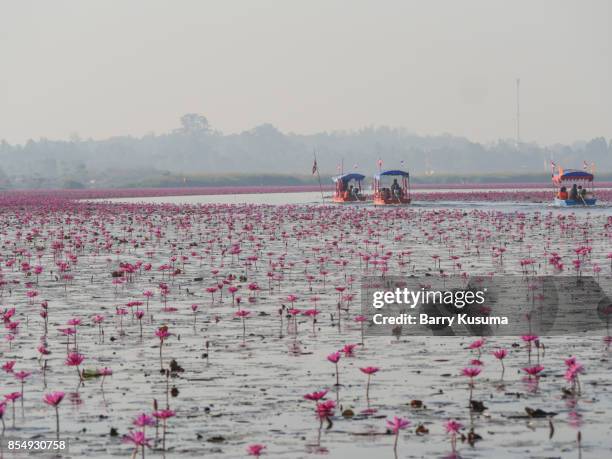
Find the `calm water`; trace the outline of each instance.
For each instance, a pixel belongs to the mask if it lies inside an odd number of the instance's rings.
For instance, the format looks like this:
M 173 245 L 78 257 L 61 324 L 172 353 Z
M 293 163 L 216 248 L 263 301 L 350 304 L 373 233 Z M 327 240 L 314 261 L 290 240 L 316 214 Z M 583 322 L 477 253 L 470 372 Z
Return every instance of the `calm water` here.
M 293 204 L 297 205 L 322 204 L 333 204 L 331 200 L 331 194 L 324 192 L 322 200 L 321 192 L 300 192 L 296 193 L 265 193 L 225 195 L 196 195 L 149 197 L 119 198 L 104 200 L 108 202 L 129 203 L 156 203 L 181 204 L 258 204 L 281 205 Z M 438 208 L 493 209 L 506 212 L 520 211 L 525 212 L 550 211 L 565 213 L 578 212 L 583 213 L 604 214 L 612 212 L 612 207 L 607 204 L 601 204 L 587 209 L 581 208 L 558 208 L 549 203 L 518 202 L 450 201 L 438 201 L 434 203 L 427 201 L 419 201 L 419 194 L 432 192 L 429 190 L 412 190 L 413 200 L 411 207 L 422 208 Z M 343 204 L 353 206 L 373 206 L 371 202 L 363 202 L 365 203 Z M 454 191 L 469 193 L 484 190 L 470 189 Z M 490 190 L 493 191 L 516 191 L 512 189 L 505 190 Z
M 474 389 L 474 397 L 487 405 L 486 413 L 473 413 L 467 409 L 468 385 L 458 372 L 477 354 L 466 349 L 472 339 L 462 338 L 369 336 L 353 357 L 341 358 L 339 386 L 335 387 L 334 367 L 325 357 L 345 344 L 360 342 L 360 329 L 352 318 L 358 313 L 359 277 L 369 271 L 359 254 L 389 251 L 396 254 L 389 262 L 394 275 L 431 275 L 433 255 L 442 255 L 442 269 L 454 271 L 449 253 L 459 254 L 465 270 L 482 273 L 521 274 L 519 260 L 531 256 L 545 262 L 543 248 L 558 251 L 570 268 L 575 248 L 587 238 L 593 249 L 588 268 L 597 262 L 609 280 L 609 236 L 604 229 L 611 209 L 559 209 L 577 214 L 574 232 L 548 231 L 543 223 L 527 222 L 524 239 L 515 237 L 524 221 L 515 215 L 483 218 L 480 213 L 452 212 L 440 221 L 433 208 L 547 211 L 546 205 L 529 203 L 418 203 L 410 221 L 388 218 L 374 237 L 368 229 L 379 228 L 386 209 L 362 213 L 363 227 L 354 227 L 350 207 L 287 209 L 270 206 L 254 209 L 219 207 L 186 214 L 118 206 L 107 214 L 84 215 L 78 225 L 65 223 L 64 213 L 17 225 L 17 215 L 6 220 L 6 261 L 21 249 L 33 253 L 35 244 L 44 248 L 37 262 L 47 268 L 34 287 L 50 306 L 48 369 L 43 377 L 35 352 L 45 331 L 37 303 L 26 296 L 27 280 L 21 270 L 2 266 L 5 282 L 3 306 L 16 306 L 21 330 L 11 347 L 1 341 L 0 362 L 17 359 L 19 368 L 33 372 L 16 407 L 15 428 L 11 407 L 5 415 L 8 437 L 27 439 L 54 437 L 54 411 L 41 402 L 43 393 L 60 389 L 68 394 L 60 407 L 62 437 L 70 439 L 70 457 L 121 458 L 130 456 L 133 448 L 121 442 L 138 413 L 151 412 L 154 399 L 178 412 L 169 422 L 168 451 L 147 450 L 147 458 L 242 458 L 247 444 L 261 442 L 267 444 L 266 458 L 314 458 L 345 459 L 394 458 L 392 436 L 385 433 L 387 419 L 398 415 L 412 420 L 412 428 L 401 433 L 398 457 L 447 458 L 451 448 L 442 424 L 449 418 L 457 419 L 484 438 L 475 447 L 459 444 L 463 459 L 532 457 L 608 458 L 612 429 L 611 359 L 599 336 L 545 337 L 546 351 L 540 362 L 547 368 L 538 389 L 532 388 L 521 369 L 530 363 L 524 344 L 513 338 L 491 338 L 482 357 L 485 364 Z M 121 202 L 250 203 L 316 203 L 321 196 L 315 193 L 128 198 Z M 84 320 L 78 331 L 78 349 L 85 357 L 83 370 L 110 366 L 114 373 L 102 390 L 100 378 L 79 383 L 75 369 L 64 364 L 67 342 L 60 331 L 75 315 Z M 239 292 L 251 314 L 246 324 L 246 343 L 242 343 L 243 328 L 227 290 L 213 297 L 205 290 L 230 273 L 248 275 Z M 326 388 L 338 405 L 331 429 L 323 429 L 320 447 L 315 447 L 319 425 L 312 402 L 303 399 L 305 393 Z M 575 354 L 585 366 L 583 394 L 576 403 L 563 397 L 563 359 Z M 57 253 L 50 248 L 62 228 L 66 252 L 79 254 L 72 282 L 58 281 L 54 275 Z M 297 295 L 300 310 L 312 307 L 312 296 L 318 297 L 319 318 L 313 331 L 312 320 L 300 314 L 292 327 L 277 311 L 291 293 Z M 173 334 L 163 345 L 163 360 L 176 359 L 184 371 L 167 380 L 158 370 L 162 363 L 155 330 L 164 323 Z M 137 275 L 132 282 L 114 284 L 111 274 L 123 261 L 152 263 L 153 270 Z M 116 314 L 117 307 L 143 298 L 146 289 L 155 292 L 143 321 Z M 243 251 L 238 257 L 226 254 L 229 221 L 238 229 L 255 222 L 252 229 L 233 236 Z M 345 286 L 356 301 L 342 315 L 342 329 L 336 315 L 338 296 L 334 286 Z M 525 407 L 555 412 L 553 435 L 548 419 L 526 419 Z M 20 390 L 19 381 L 0 370 L 1 395 Z M 499 364 L 490 353 L 499 346 L 509 350 L 503 382 Z M 358 368 L 371 365 L 380 366 L 366 399 L 366 378 Z M 179 275 L 170 275 L 158 268 L 183 254 Z M 35 229 L 52 236 L 44 246 L 41 238 L 32 243 L 22 236 Z M 104 314 L 105 341 L 91 321 L 94 314 Z M 101 251 L 97 237 L 103 229 L 113 247 Z M 503 261 L 489 255 L 494 247 L 506 247 Z M 158 283 L 169 283 L 170 293 L 162 300 Z M 417 437 L 413 429 L 422 423 L 431 433 Z M 256 281 L 263 289 L 250 295 L 247 283 Z M 577 451 L 576 430 L 582 431 L 583 448 Z M 135 244 L 123 244 L 128 225 Z M 401 264 L 397 254 L 409 249 L 409 260 Z M 267 274 L 273 270 L 281 277 L 272 284 Z M 410 400 L 422 400 L 424 407 L 411 407 Z M 301 219 L 302 211 L 310 213 L 316 220 Z M 190 307 L 194 303 L 201 307 L 196 318 Z M 151 228 L 159 228 L 160 239 L 151 236 Z M 12 459 L 28 456 L 3 452 Z M 371 404 L 376 414 L 362 413 Z M 435 231 L 446 237 L 426 237 Z M 355 416 L 341 416 L 349 408 Z

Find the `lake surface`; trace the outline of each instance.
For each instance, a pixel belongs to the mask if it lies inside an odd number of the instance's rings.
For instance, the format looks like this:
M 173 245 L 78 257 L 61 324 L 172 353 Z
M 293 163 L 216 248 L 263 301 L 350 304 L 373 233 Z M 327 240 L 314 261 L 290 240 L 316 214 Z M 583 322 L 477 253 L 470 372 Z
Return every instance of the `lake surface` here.
M 547 205 L 532 203 L 420 203 L 404 208 L 319 205 L 317 193 L 233 196 L 193 196 L 123 199 L 118 202 L 187 203 L 201 206 L 121 206 L 80 203 L 55 210 L 14 208 L 3 213 L 2 310 L 15 305 L 19 331 L 9 345 L 5 329 L 0 349 L 2 362 L 17 360 L 16 369 L 32 372 L 24 387 L 24 397 L 16 402 L 15 427 L 10 404 L 5 412 L 6 437 L 31 439 L 55 436 L 55 411 L 41 402 L 44 393 L 62 389 L 67 395 L 60 408 L 62 437 L 70 439 L 70 457 L 129 457 L 134 449 L 121 441 L 141 412 L 152 413 L 154 401 L 177 412 L 168 422 L 167 452 L 155 441 L 147 456 L 174 458 L 244 458 L 247 444 L 264 443 L 269 458 L 307 458 L 323 456 L 336 459 L 393 458 L 393 436 L 387 433 L 386 420 L 398 415 L 411 420 L 412 426 L 400 434 L 398 457 L 442 458 L 450 456 L 450 443 L 442 423 L 453 417 L 483 438 L 474 445 L 459 441 L 459 451 L 462 458 L 603 458 L 609 454 L 612 435 L 612 360 L 600 334 L 542 337 L 537 359 L 545 368 L 537 388 L 522 369 L 536 361 L 519 337 L 490 337 L 481 355 L 468 347 L 475 338 L 367 336 L 352 357 L 343 354 L 339 366 L 340 386 L 335 386 L 335 367 L 326 357 L 346 345 L 360 343 L 359 302 L 361 275 L 379 275 L 384 267 L 397 276 L 423 276 L 462 271 L 498 276 L 522 274 L 520 260 L 534 258 L 537 272 L 573 277 L 577 247 L 589 246 L 591 251 L 581 261 L 585 274 L 593 275 L 597 266 L 610 282 L 611 208 L 550 210 Z M 88 379 L 80 386 L 76 369 L 65 365 L 67 346 L 76 346 L 61 331 L 74 316 L 83 320 L 78 329 L 78 350 L 86 357 L 81 369 L 113 368 L 102 389 L 100 378 Z M 304 399 L 304 394 L 328 388 L 327 398 L 338 402 L 329 426 L 324 422 L 320 435 L 313 402 Z M 565 359 L 574 354 L 584 365 L 581 396 L 566 397 Z M 483 362 L 481 375 L 475 379 L 474 397 L 487 407 L 482 413 L 468 409 L 468 380 L 459 373 L 477 357 Z M 151 263 L 151 270 L 139 269 L 128 279 L 113 277 L 123 263 Z M 21 390 L 18 380 L 0 370 L 1 395 Z M 320 310 L 314 329 L 311 317 L 278 312 L 282 306 Z M 227 289 L 237 285 L 242 308 L 251 311 L 244 324 L 235 314 L 239 308 Z M 51 351 L 44 374 L 35 348 L 43 341 Z M 173 359 L 185 370 L 166 378 L 158 369 Z M 503 381 L 500 363 L 490 353 L 501 346 L 509 351 Z M 366 377 L 359 369 L 368 366 L 378 366 L 366 399 Z M 23 272 L 23 261 L 45 267 L 40 277 Z M 560 256 L 566 271 L 556 273 L 548 260 L 553 252 Z M 160 342 L 154 332 L 167 325 L 171 336 L 164 342 L 160 359 Z M 48 332 L 39 314 L 42 300 L 49 301 Z M 526 407 L 555 413 L 543 418 L 527 418 Z M 90 318 L 97 314 L 104 315 L 104 340 Z M 146 312 L 141 323 L 132 315 L 138 309 Z M 422 425 L 430 432 L 416 435 L 416 426 Z M 4 457 L 25 457 L 5 450 Z M 60 261 L 68 263 L 68 271 L 60 271 Z M 144 291 L 154 292 L 147 305 Z M 154 426 L 146 434 L 155 438 Z M 168 285 L 164 296 L 160 284 Z M 236 206 L 211 205 L 225 202 Z
M 264 193 L 246 194 L 196 195 L 123 198 L 91 200 L 93 202 L 139 203 L 189 205 L 222 204 L 308 205 L 329 205 L 349 207 L 376 207 L 370 202 L 343 204 L 336 204 L 331 201 L 331 194 L 324 192 L 322 198 L 320 192 L 298 192 L 294 193 Z M 454 208 L 477 209 L 493 209 L 508 212 L 520 211 L 524 212 L 551 211 L 565 214 L 575 212 L 588 212 L 594 214 L 604 214 L 612 212 L 612 207 L 606 203 L 601 203 L 596 206 L 588 208 L 559 208 L 547 202 L 543 203 L 502 201 L 497 202 L 489 201 L 485 202 L 481 201 L 419 201 L 419 195 L 425 193 L 431 194 L 431 190 L 417 190 L 412 192 L 413 201 L 409 207 L 416 208 Z M 466 189 L 452 191 L 465 194 L 477 191 L 482 191 L 482 189 Z M 514 189 L 492 190 L 493 191 L 517 191 Z M 542 188 L 536 191 L 547 191 Z

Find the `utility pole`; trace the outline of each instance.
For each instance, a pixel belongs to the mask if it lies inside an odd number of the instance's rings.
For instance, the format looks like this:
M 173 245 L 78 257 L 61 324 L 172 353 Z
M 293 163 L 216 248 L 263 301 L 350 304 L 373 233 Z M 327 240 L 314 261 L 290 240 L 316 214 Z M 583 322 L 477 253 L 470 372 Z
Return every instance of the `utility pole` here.
M 516 81 L 516 143 L 518 149 L 520 145 L 520 78 L 517 78 Z

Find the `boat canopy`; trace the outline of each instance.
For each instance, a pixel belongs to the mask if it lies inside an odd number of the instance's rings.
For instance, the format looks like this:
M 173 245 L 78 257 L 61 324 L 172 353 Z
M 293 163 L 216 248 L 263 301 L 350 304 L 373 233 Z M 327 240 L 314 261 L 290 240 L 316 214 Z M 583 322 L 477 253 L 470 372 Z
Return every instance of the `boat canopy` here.
M 570 181 L 587 181 L 592 182 L 594 179 L 594 174 L 585 171 L 575 170 L 567 169 L 569 170 L 562 171 L 558 174 L 553 177 L 553 182 L 558 183 Z
M 381 175 L 382 176 L 396 176 L 409 177 L 409 173 L 404 171 L 398 170 L 388 170 L 374 175 L 374 179 L 380 180 Z
M 351 173 L 342 175 L 332 177 L 332 179 L 334 183 L 339 182 L 337 181 L 342 180 L 342 182 L 347 183 L 352 180 L 360 181 L 364 179 L 365 179 L 365 175 L 364 175 L 357 173 Z

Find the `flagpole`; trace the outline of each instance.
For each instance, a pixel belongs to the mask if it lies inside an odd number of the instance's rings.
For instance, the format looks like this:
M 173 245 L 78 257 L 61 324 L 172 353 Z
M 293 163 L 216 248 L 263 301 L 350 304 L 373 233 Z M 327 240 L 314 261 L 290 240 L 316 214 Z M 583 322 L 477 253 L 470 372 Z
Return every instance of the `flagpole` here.
M 320 188 L 322 203 L 325 203 L 322 187 L 322 185 L 320 175 L 317 161 L 316 156 L 316 151 L 317 150 L 313 149 L 314 163 L 316 167 L 316 171 Z

